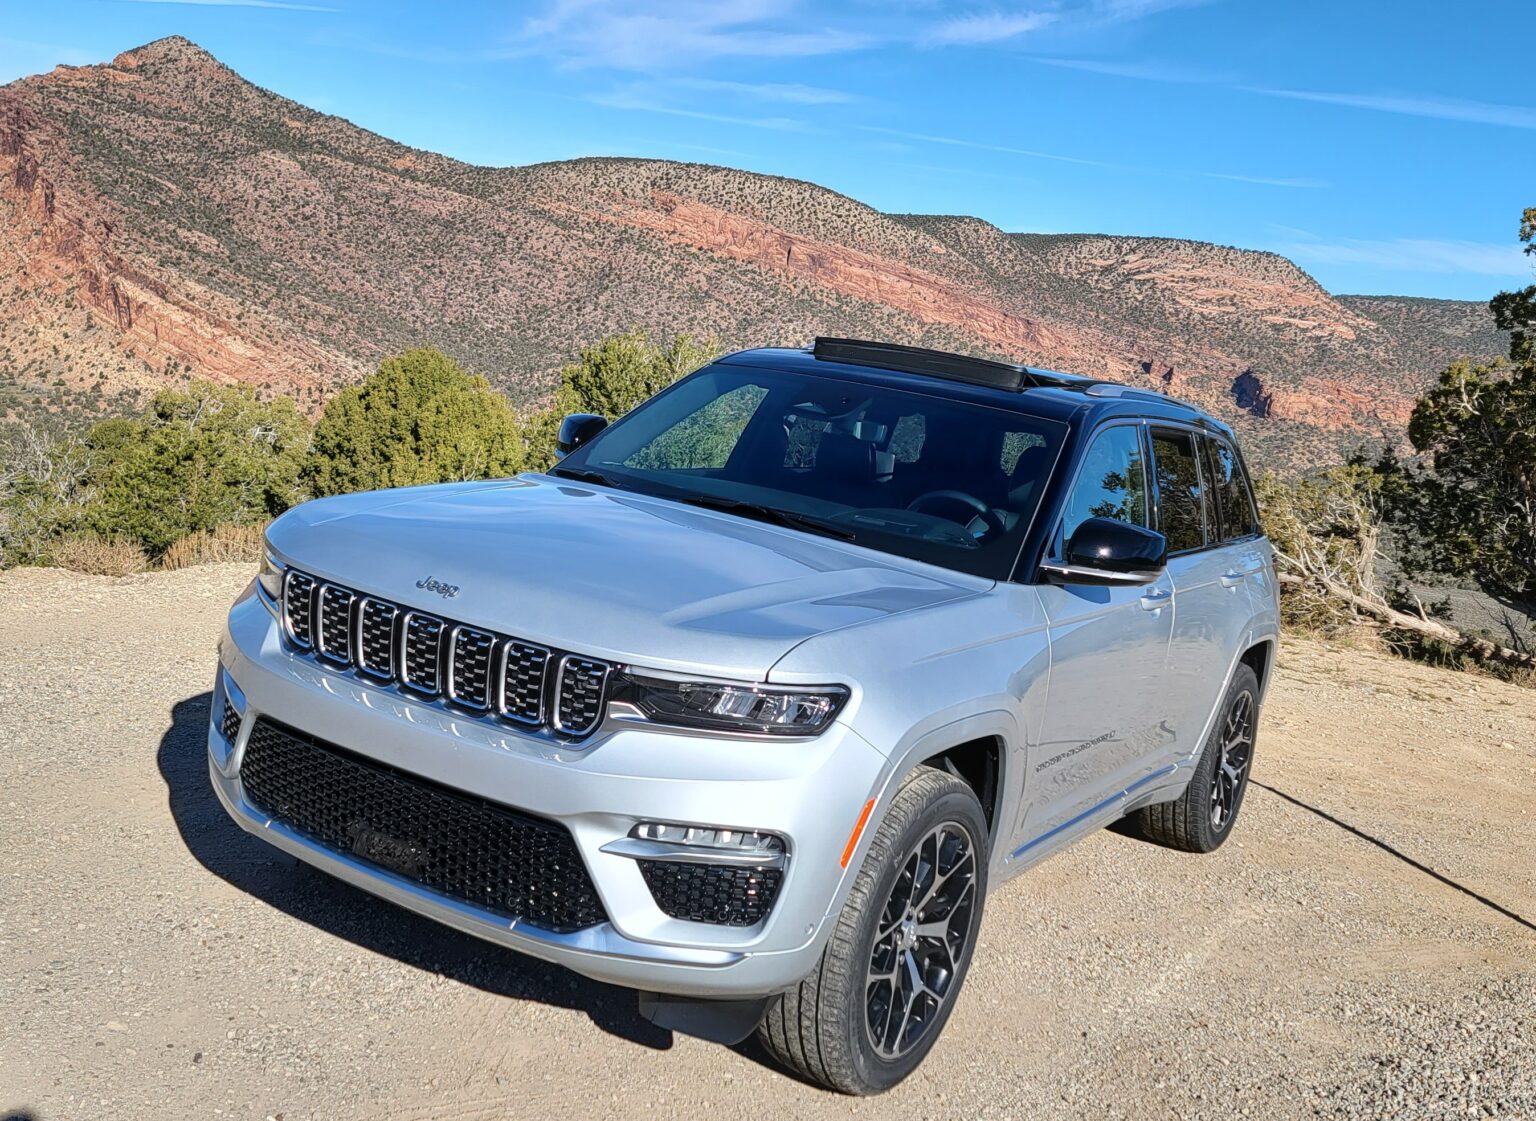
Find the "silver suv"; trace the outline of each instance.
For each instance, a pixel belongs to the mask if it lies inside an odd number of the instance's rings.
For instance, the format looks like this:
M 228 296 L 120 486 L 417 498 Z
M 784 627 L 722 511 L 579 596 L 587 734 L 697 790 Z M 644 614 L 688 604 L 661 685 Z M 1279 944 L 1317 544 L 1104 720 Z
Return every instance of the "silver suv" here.
M 271 525 L 261 575 L 233 606 L 221 644 L 209 739 L 212 784 L 235 822 L 268 842 L 348 882 L 461 930 L 639 992 L 642 1012 L 667 1027 L 731 1043 L 757 1031 L 769 1052 L 803 1076 L 846 1093 L 878 1093 L 909 1075 L 936 1041 L 970 966 L 987 891 L 1089 832 L 1128 816 L 1148 839 L 1207 853 L 1225 840 L 1243 801 L 1278 622 L 1273 560 L 1231 430 L 1193 407 L 1143 390 L 1031 368 L 884 344 L 824 339 L 808 350 L 760 349 L 723 357 L 608 425 L 600 416 L 566 418 L 559 465 L 545 474 L 325 498 L 294 509 Z

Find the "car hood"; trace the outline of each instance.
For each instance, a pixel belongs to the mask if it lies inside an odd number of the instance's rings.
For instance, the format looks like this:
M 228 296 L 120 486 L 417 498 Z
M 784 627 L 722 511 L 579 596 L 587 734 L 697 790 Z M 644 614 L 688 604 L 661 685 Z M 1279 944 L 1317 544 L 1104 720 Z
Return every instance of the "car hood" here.
M 380 491 L 315 500 L 284 514 L 267 532 L 278 559 L 324 579 L 447 618 L 581 654 L 661 669 L 761 679 L 785 653 L 811 636 L 981 594 L 993 582 L 804 533 L 661 499 L 535 475 L 515 479 Z M 450 598 L 432 589 L 428 581 L 458 589 Z

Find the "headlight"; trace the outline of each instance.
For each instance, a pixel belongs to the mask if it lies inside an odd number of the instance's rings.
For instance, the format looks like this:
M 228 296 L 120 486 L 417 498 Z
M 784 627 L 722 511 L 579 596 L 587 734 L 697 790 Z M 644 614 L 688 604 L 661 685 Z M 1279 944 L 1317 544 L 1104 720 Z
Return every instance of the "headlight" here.
M 621 679 L 613 699 L 631 704 L 648 718 L 659 723 L 728 731 L 806 736 L 815 735 L 831 723 L 848 698 L 848 690 L 840 686 L 793 687 L 663 679 L 630 672 Z
M 284 569 L 277 564 L 263 548 L 257 578 L 259 586 L 270 602 L 281 604 Z

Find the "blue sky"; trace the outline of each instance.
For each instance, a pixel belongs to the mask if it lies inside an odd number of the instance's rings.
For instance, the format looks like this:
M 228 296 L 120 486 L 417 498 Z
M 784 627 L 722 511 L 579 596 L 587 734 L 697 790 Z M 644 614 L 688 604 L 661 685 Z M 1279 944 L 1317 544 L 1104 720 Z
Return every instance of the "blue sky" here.
M 1534 259 L 1520 255 L 1516 234 L 1521 209 L 1536 204 L 1536 92 L 1517 41 L 1529 28 L 1530 0 L 1289 0 L 1051 0 L 960 3 L 931 0 L 669 0 L 538 0 L 532 3 L 407 4 L 361 0 L 4 0 L 0 32 L 0 82 L 66 63 L 92 63 L 164 34 L 186 34 L 256 83 L 404 142 L 481 164 L 517 164 L 596 154 L 650 156 L 721 164 L 811 180 L 884 210 L 976 214 L 1008 230 L 1166 235 L 1274 250 L 1293 258 L 1331 290 L 1485 299 L 1499 289 L 1532 283 Z

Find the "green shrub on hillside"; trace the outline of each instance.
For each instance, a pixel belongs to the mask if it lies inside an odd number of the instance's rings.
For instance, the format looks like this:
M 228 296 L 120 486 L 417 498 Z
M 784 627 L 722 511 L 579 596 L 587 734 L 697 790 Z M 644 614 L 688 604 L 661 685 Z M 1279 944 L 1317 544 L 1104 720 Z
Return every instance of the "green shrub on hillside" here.
M 512 475 L 523 467 L 524 457 L 522 427 L 509 402 L 482 377 L 469 375 L 454 361 L 435 349 L 417 348 L 382 362 L 378 371 L 360 385 L 343 390 L 328 402 L 314 431 L 312 450 L 303 474 L 315 495 Z
M 75 520 L 80 528 L 111 538 L 131 538 L 156 558 L 177 539 L 224 524 L 266 521 L 304 498 L 299 476 L 309 444 L 309 427 L 290 398 L 261 402 L 252 389 L 193 382 L 186 390 L 162 390 L 139 418 L 102 421 L 86 432 L 83 443 L 89 463 L 84 475 L 87 495 Z

